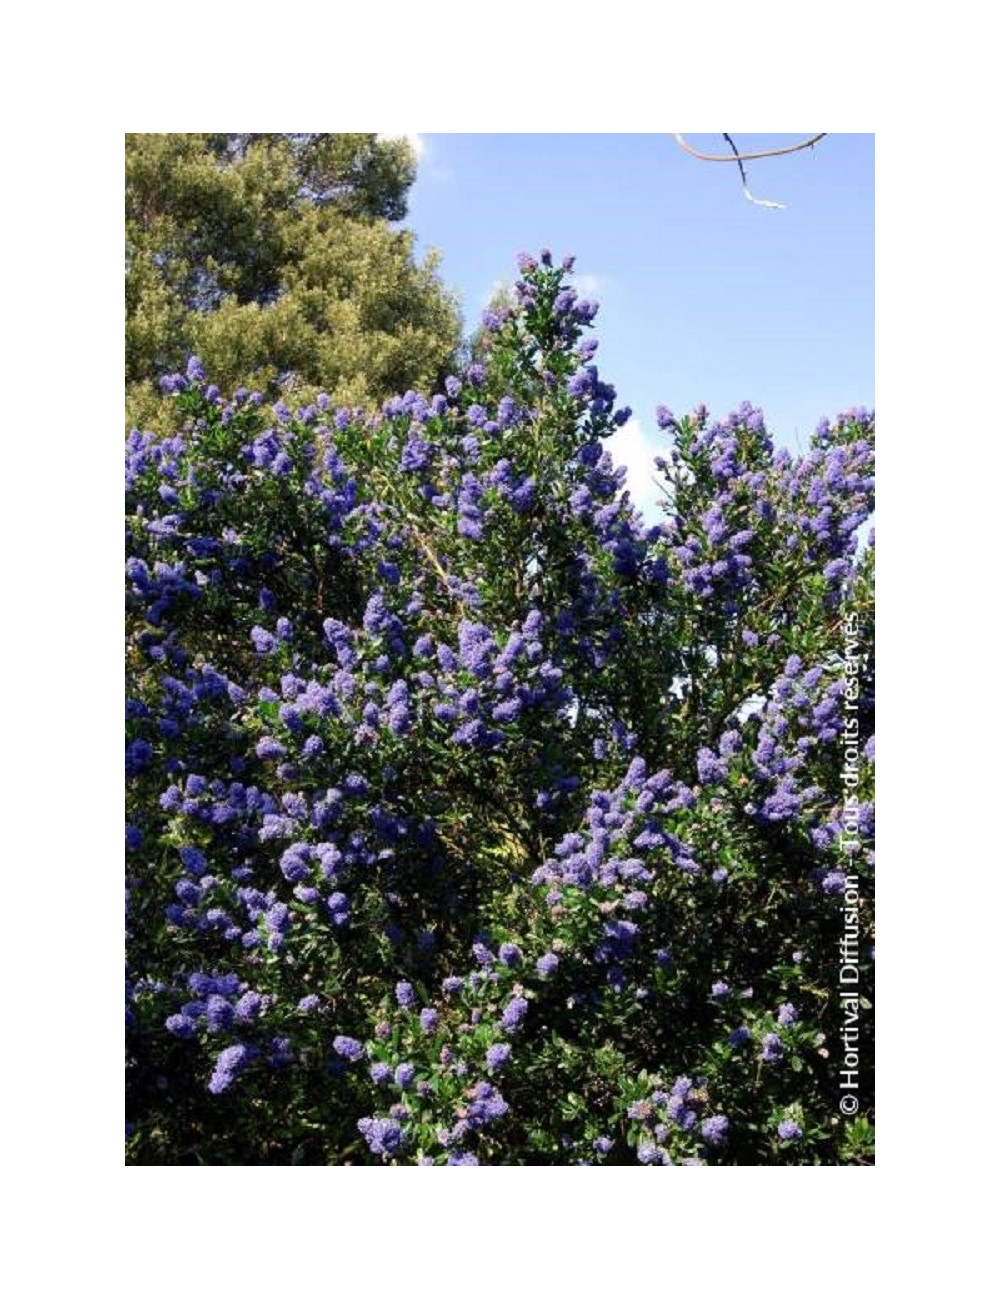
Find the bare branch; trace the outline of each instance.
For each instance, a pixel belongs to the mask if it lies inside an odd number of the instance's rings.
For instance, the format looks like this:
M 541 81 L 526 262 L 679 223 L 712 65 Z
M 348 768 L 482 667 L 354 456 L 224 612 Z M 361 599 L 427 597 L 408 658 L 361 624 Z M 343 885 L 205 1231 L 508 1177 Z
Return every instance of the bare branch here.
M 738 164 L 740 173 L 743 183 L 743 192 L 748 201 L 756 205 L 774 209 L 782 209 L 786 206 L 780 202 L 756 199 L 750 191 L 743 160 L 731 136 L 727 133 L 723 133 L 724 138 L 729 145 L 734 155 L 734 159 Z
M 785 155 L 800 151 L 813 146 L 828 133 L 822 133 L 810 137 L 793 145 L 775 149 L 745 153 L 740 152 L 730 134 L 722 133 L 724 139 L 731 149 L 731 155 L 715 155 L 702 152 L 689 145 L 682 134 L 675 133 L 674 138 L 683 149 L 694 157 L 705 161 L 730 163 L 734 162 L 738 165 L 743 185 L 744 195 L 751 204 L 772 209 L 783 209 L 786 205 L 780 202 L 758 199 L 750 191 L 744 162 L 752 160 Z
M 730 163 L 735 162 L 742 164 L 742 162 L 790 154 L 813 146 L 825 137 L 828 133 L 817 134 L 793 145 L 775 149 L 743 154 L 736 151 L 728 135 L 724 136 L 734 149 L 734 156 L 707 154 L 695 149 L 685 139 L 683 134 L 674 133 L 674 138 L 683 149 L 696 158 L 707 161 Z

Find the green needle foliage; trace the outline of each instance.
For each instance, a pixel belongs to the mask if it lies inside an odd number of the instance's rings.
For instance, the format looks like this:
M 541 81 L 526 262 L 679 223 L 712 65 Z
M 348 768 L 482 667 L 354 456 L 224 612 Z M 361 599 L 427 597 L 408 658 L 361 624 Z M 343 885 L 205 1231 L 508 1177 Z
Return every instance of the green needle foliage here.
M 243 383 L 274 396 L 280 381 L 303 393 L 321 386 L 343 403 L 369 403 L 409 388 L 433 386 L 442 376 L 458 346 L 460 326 L 456 305 L 439 280 L 433 253 L 420 264 L 413 256 L 413 234 L 392 225 L 406 217 L 406 197 L 415 177 L 415 159 L 405 139 L 385 140 L 370 134 L 134 134 L 126 136 L 126 352 L 127 416 L 131 425 L 160 427 L 170 422 L 170 409 L 156 388 L 156 379 L 197 351 L 223 389 Z

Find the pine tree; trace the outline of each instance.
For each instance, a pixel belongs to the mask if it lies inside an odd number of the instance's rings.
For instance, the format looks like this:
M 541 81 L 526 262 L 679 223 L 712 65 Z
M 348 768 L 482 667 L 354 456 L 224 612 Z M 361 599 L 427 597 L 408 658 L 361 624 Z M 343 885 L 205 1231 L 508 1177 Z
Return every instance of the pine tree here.
M 414 154 L 405 139 L 382 140 L 373 134 L 135 134 L 126 136 L 126 369 L 128 422 L 157 425 L 165 415 L 156 380 L 197 352 L 222 385 L 246 384 L 271 394 L 280 380 L 306 390 L 324 387 L 340 402 L 362 403 L 435 382 L 453 355 L 460 337 L 457 307 L 438 279 L 433 253 L 420 263 L 413 256 L 413 234 L 394 225 L 406 216 L 406 198 L 415 176 Z

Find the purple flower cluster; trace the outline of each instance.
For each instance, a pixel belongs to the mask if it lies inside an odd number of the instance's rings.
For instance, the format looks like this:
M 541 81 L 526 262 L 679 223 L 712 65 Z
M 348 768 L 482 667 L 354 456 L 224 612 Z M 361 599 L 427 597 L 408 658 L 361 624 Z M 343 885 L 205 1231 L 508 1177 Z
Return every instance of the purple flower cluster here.
M 708 1099 L 704 1079 L 693 1080 L 690 1076 L 678 1076 L 667 1091 L 657 1083 L 652 1092 L 627 1106 L 626 1120 L 631 1122 L 632 1135 L 629 1142 L 635 1146 L 638 1163 L 647 1165 L 704 1164 L 709 1151 L 725 1147 L 729 1132 L 729 1118 L 723 1114 L 703 1115 Z
M 219 1052 L 213 1072 L 208 1084 L 208 1090 L 216 1095 L 228 1090 L 252 1060 L 252 1049 L 245 1044 L 233 1044 Z
M 396 1120 L 389 1118 L 375 1119 L 368 1117 L 359 1120 L 357 1126 L 373 1154 L 385 1158 L 391 1158 L 399 1154 L 404 1144 L 404 1136 L 400 1125 Z

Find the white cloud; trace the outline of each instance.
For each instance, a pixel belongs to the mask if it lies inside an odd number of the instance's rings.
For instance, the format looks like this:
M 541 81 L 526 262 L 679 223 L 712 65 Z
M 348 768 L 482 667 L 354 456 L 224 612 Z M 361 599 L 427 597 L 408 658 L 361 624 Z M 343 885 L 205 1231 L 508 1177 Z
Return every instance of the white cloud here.
M 654 463 L 655 456 L 664 454 L 664 444 L 660 441 L 656 441 L 646 432 L 638 419 L 632 416 L 626 424 L 607 439 L 605 444 L 612 456 L 616 465 L 625 465 L 628 474 L 626 486 L 634 503 L 644 514 L 648 523 L 659 515 L 658 502 L 663 492 L 654 480 L 660 478 Z
M 607 277 L 591 273 L 574 274 L 571 282 L 576 289 L 578 294 L 581 298 L 593 298 L 602 293 L 609 287 L 609 281 Z

